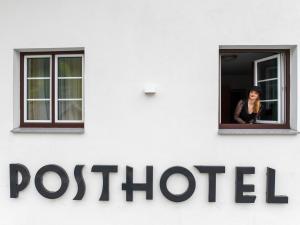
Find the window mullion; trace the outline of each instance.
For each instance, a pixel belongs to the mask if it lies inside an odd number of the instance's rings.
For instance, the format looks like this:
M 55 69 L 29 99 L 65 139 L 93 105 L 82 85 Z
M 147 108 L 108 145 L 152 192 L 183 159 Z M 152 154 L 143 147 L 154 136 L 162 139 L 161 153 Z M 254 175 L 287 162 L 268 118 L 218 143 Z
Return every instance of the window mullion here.
M 56 70 L 56 63 L 55 56 L 56 55 L 52 54 L 52 61 L 51 59 L 52 64 L 51 79 L 52 77 L 51 88 L 51 121 L 52 125 L 55 125 L 55 119 L 56 103 L 55 105 L 56 99 L 56 76 L 55 78 Z

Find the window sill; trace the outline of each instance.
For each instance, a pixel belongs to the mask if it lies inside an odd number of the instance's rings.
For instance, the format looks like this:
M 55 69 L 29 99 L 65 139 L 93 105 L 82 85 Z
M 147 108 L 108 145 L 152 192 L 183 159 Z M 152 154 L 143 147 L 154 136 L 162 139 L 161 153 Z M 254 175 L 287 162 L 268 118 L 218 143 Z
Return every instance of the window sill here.
M 14 129 L 10 131 L 13 133 L 24 133 L 39 134 L 43 134 L 41 133 L 48 134 L 83 134 L 84 132 L 84 128 L 14 128 Z
M 297 135 L 298 133 L 298 131 L 290 129 L 219 129 L 218 132 L 219 135 Z

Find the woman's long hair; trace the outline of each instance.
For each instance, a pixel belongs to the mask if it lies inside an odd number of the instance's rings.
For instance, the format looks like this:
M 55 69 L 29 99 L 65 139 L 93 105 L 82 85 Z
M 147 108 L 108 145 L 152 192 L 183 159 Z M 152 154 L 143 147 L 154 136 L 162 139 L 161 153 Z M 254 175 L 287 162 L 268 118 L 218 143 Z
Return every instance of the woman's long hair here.
M 258 86 L 253 86 L 248 92 L 248 99 L 250 94 L 253 91 L 257 93 L 258 95 L 258 96 L 254 103 L 253 112 L 255 113 L 259 113 L 259 112 L 261 108 L 261 104 L 260 100 L 262 93 L 261 88 Z
M 260 98 L 260 96 L 259 96 L 254 103 L 254 108 L 253 109 L 254 113 L 259 113 L 261 105 Z

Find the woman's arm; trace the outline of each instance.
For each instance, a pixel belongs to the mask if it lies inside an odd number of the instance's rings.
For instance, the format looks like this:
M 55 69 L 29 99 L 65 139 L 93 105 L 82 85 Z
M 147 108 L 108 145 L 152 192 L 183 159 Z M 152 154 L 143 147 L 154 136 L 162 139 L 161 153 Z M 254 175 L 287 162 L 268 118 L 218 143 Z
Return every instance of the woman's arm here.
M 246 122 L 239 117 L 242 110 L 243 105 L 243 101 L 241 99 L 237 104 L 236 108 L 235 109 L 234 116 L 234 120 L 238 123 L 242 124 L 246 124 Z

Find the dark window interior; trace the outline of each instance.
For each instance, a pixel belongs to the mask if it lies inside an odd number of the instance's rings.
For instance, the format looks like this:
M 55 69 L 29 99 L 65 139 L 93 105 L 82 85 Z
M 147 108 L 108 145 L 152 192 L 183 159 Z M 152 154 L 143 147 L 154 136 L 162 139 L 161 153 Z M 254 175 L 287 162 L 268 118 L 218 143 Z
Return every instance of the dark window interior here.
M 261 59 L 280 53 L 276 51 L 272 52 L 267 52 L 228 52 L 220 53 L 221 73 L 221 124 L 232 124 L 236 123 L 233 118 L 234 111 L 237 104 L 240 99 L 245 99 L 248 91 L 254 84 L 254 61 Z

